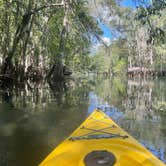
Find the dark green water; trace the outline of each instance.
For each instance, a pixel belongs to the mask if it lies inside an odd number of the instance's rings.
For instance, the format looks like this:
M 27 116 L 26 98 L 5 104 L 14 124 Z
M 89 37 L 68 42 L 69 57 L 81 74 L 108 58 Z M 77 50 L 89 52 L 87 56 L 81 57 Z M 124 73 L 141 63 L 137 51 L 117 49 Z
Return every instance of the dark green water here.
M 102 107 L 106 112 L 110 116 L 120 125 L 133 136 L 143 144 L 160 159 L 166 162 L 166 112 L 165 108 L 166 104 L 166 79 L 146 81 L 125 81 L 116 78 L 111 80 L 102 78 L 97 78 L 81 79 L 75 82 L 74 81 L 61 85 L 55 85 L 51 88 L 47 84 L 31 85 L 27 85 L 21 88 L 15 87 L 11 89 L 1 89 L 0 92 L 0 166 L 37 166 L 51 150 L 69 135 L 92 111 L 95 107 Z

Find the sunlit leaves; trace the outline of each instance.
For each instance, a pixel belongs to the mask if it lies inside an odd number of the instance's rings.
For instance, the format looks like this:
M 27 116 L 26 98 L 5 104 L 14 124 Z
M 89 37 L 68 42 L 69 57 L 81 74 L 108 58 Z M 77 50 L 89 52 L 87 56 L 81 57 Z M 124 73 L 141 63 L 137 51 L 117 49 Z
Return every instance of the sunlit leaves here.
M 166 9 L 166 4 L 165 0 L 161 0 L 157 1 L 158 0 L 153 0 L 151 5 L 150 5 L 147 7 L 140 6 L 137 10 L 136 17 L 135 17 L 142 25 L 147 26 L 147 27 L 149 30 L 149 40 L 146 42 L 154 44 L 155 43 L 164 42 L 164 39 L 166 34 L 165 29 L 161 29 L 164 27 L 158 27 L 158 25 L 154 25 L 154 23 L 152 22 L 156 21 L 152 18 L 155 16 L 157 16 L 156 20 L 157 19 L 160 19 L 162 17 L 164 9 L 165 11 Z

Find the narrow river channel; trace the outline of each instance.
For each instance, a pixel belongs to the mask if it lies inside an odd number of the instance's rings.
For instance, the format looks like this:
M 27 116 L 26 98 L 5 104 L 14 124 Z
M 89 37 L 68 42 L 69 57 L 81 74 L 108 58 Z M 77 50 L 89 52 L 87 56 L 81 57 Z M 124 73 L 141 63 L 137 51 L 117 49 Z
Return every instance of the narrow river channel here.
M 21 87 L 17 87 L 2 89 L 0 89 L 0 166 L 37 166 L 51 150 L 69 135 L 96 107 L 100 107 L 124 129 L 150 150 L 156 156 L 163 161 L 166 162 L 166 85 L 166 79 L 146 80 L 122 80 L 118 78 L 110 79 L 92 77 L 81 79 L 78 81 L 71 81 L 62 85 L 56 85 L 52 87 L 45 83 L 35 84 L 31 84 Z

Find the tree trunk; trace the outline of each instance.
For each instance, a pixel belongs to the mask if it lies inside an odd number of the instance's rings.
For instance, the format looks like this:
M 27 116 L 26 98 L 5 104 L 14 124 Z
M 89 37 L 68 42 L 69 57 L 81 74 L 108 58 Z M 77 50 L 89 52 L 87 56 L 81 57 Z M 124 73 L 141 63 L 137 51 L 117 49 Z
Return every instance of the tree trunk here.
M 25 30 L 27 26 L 28 26 L 31 19 L 32 13 L 30 11 L 32 10 L 32 6 L 33 2 L 30 0 L 29 1 L 29 5 L 27 10 L 23 16 L 22 15 L 22 20 L 20 25 L 18 25 L 13 41 L 12 47 L 8 53 L 7 57 L 6 57 L 4 62 L 2 66 L 2 74 L 12 74 L 13 66 L 12 59 L 15 54 L 16 51 L 21 39 L 24 38 L 25 34 L 26 34 Z
M 3 47 L 3 51 L 2 49 L 3 53 L 2 52 L 3 55 L 3 60 L 4 60 L 6 56 L 8 51 L 7 50 L 9 49 L 10 43 L 10 20 L 11 22 L 10 18 L 11 20 L 8 9 L 9 2 L 7 1 L 5 1 L 5 14 L 4 18 L 5 16 L 4 23 L 5 26 L 4 33 L 5 38 L 4 36 Z
M 54 66 L 53 79 L 55 81 L 63 81 L 64 79 L 63 66 L 62 61 L 61 60 L 57 60 L 55 67 Z
M 57 59 L 53 66 L 51 68 L 49 72 L 46 77 L 46 79 L 51 80 L 56 82 L 61 81 L 65 80 L 64 79 L 63 66 L 61 59 Z
M 11 51 L 8 56 L 9 57 L 6 57 L 3 63 L 2 68 L 2 73 L 3 75 L 7 74 L 12 75 L 13 70 L 13 66 L 11 58 L 10 54 L 11 56 Z
M 27 68 L 26 63 L 26 56 L 27 48 L 30 36 L 30 32 L 31 32 L 34 21 L 34 19 L 35 15 L 33 15 L 31 19 L 30 24 L 28 28 L 26 33 L 24 43 L 23 41 L 22 56 L 22 66 L 20 66 L 22 69 L 20 74 L 19 75 L 19 81 L 22 81 L 20 82 L 24 81 L 25 78 L 26 66 Z
M 64 80 L 64 76 L 62 60 L 62 54 L 63 56 L 65 52 L 64 48 L 65 50 L 65 43 L 67 36 L 68 31 L 68 27 L 69 19 L 68 21 L 69 13 L 69 0 L 62 0 L 62 4 L 64 4 L 63 9 L 64 7 L 64 12 L 63 25 L 60 36 L 59 49 L 59 50 L 56 56 L 55 57 L 55 61 L 48 75 L 47 74 L 47 78 L 51 78 L 54 81 L 60 81 Z

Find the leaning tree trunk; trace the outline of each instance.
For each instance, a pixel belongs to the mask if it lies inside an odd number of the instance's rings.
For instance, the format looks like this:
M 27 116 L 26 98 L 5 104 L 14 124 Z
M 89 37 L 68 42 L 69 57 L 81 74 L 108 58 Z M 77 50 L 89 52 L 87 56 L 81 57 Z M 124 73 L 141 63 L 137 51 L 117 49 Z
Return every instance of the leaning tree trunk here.
M 22 19 L 21 24 L 19 24 L 15 33 L 15 35 L 13 41 L 12 47 L 8 53 L 7 57 L 6 57 L 2 66 L 2 71 L 1 71 L 3 75 L 7 74 L 12 75 L 13 73 L 13 65 L 12 61 L 14 54 L 15 56 L 16 51 L 21 39 L 23 39 L 25 34 L 25 30 L 27 26 L 28 26 L 31 19 L 32 14 L 31 11 L 32 6 L 33 2 L 30 0 L 29 0 L 29 4 L 28 9 L 22 17 Z
M 22 21 L 21 22 L 18 26 L 15 33 L 11 49 L 10 50 L 6 55 L 4 62 L 2 66 L 2 70 L 1 73 L 4 74 L 11 73 L 13 71 L 12 66 L 13 66 L 12 61 L 13 58 L 16 52 L 18 46 L 21 40 L 24 39 L 25 35 L 26 28 L 29 24 L 31 20 L 32 16 L 33 15 L 38 12 L 45 9 L 45 8 L 54 7 L 59 7 L 64 6 L 63 0 L 62 1 L 62 3 L 53 4 L 49 5 L 46 4 L 38 8 L 33 8 L 34 2 L 33 0 L 29 0 L 29 2 L 28 7 L 26 11 L 22 17 Z
M 22 69 L 19 75 L 20 75 L 19 78 L 20 83 L 21 82 L 25 80 L 25 76 L 26 68 L 27 67 L 25 63 L 26 61 L 26 56 L 27 48 L 30 37 L 30 33 L 32 29 L 32 27 L 34 22 L 35 14 L 34 15 L 33 14 L 28 28 L 27 32 L 25 36 L 25 41 L 23 42 L 22 57 L 22 66 L 19 66 L 23 68 Z

